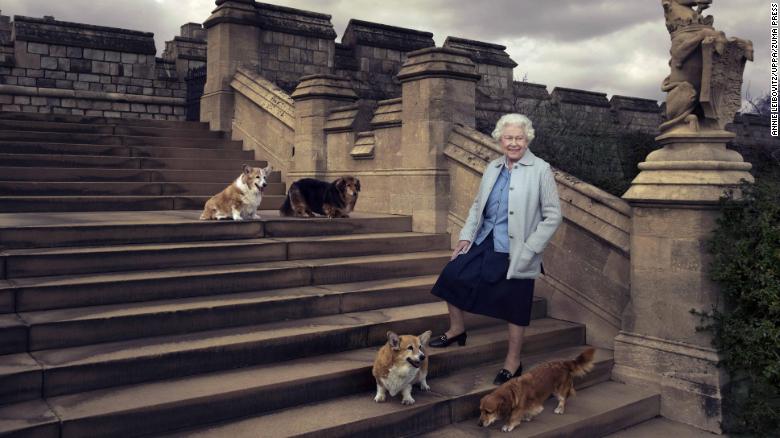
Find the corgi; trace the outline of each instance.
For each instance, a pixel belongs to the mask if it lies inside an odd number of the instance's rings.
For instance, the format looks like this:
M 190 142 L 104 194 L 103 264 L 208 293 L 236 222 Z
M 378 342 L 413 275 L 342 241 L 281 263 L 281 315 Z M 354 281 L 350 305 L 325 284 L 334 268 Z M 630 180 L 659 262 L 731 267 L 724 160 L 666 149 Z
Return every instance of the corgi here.
M 566 400 L 575 394 L 573 382 L 573 377 L 581 377 L 592 370 L 595 350 L 590 348 L 583 351 L 575 360 L 549 362 L 541 364 L 522 376 L 511 379 L 492 392 L 481 399 L 479 425 L 483 427 L 488 427 L 496 421 L 503 418 L 507 419 L 506 423 L 501 430 L 505 432 L 510 432 L 522 421 L 530 421 L 544 410 L 543 403 L 553 394 L 559 402 L 554 411 L 555 414 L 564 414 Z
M 262 199 L 262 194 L 267 184 L 267 179 L 272 169 L 270 165 L 265 168 L 254 168 L 244 164 L 241 175 L 230 185 L 222 191 L 208 200 L 200 217 L 201 220 L 216 220 L 230 218 L 237 221 L 252 219 L 261 219 L 257 211 Z
M 376 381 L 376 394 L 373 400 L 378 403 L 385 401 L 387 392 L 392 397 L 400 392 L 402 396 L 401 404 L 408 405 L 414 404 L 415 400 L 411 396 L 413 383 L 419 383 L 422 391 L 429 391 L 430 387 L 427 383 L 428 359 L 424 352 L 424 347 L 428 344 L 432 331 L 427 331 L 419 336 L 407 335 L 400 336 L 391 331 L 387 331 L 387 341 L 378 352 L 372 368 L 372 373 Z

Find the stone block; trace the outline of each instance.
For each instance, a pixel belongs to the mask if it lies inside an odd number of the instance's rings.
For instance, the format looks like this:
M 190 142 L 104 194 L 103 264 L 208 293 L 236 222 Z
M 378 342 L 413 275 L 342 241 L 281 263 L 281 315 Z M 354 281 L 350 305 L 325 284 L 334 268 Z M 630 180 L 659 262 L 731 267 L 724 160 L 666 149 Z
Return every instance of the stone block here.
M 148 87 L 144 87 L 142 93 L 143 95 L 147 95 L 149 96 L 154 95 L 154 88 Z
M 160 106 L 158 105 L 151 104 L 147 104 L 147 111 L 150 113 L 159 113 L 160 111 Z
M 13 68 L 11 74 L 15 76 L 26 76 L 26 70 L 23 68 Z
M 46 56 L 42 56 L 41 59 L 41 68 L 44 69 L 54 70 L 58 69 L 58 63 L 57 58 Z
M 60 106 L 61 104 L 61 99 L 59 98 L 47 97 L 46 100 L 47 103 L 45 104 L 48 106 Z
M 36 86 L 36 79 L 33 78 L 21 77 L 19 78 L 18 79 L 18 85 L 23 86 L 27 86 L 32 87 Z
M 162 105 L 160 108 L 160 112 L 164 114 L 173 114 L 173 108 L 170 106 L 166 105 Z
M 89 88 L 89 83 L 87 82 L 75 81 L 74 80 L 73 85 L 74 90 L 88 90 Z
M 139 116 L 140 119 L 145 120 L 153 120 L 153 115 L 148 113 L 140 113 Z
M 10 75 L 12 70 L 11 68 L 7 67 L 0 67 L 0 75 Z
M 72 108 L 76 107 L 76 103 L 75 99 L 62 99 L 61 104 L 62 107 L 67 108 Z
M 125 52 L 121 53 L 121 62 L 123 63 L 130 64 L 134 64 L 138 62 L 138 55 L 134 53 L 123 53 Z
M 120 62 L 121 58 L 121 56 L 120 52 L 110 51 L 106 51 L 105 54 L 105 61 L 110 62 Z
M 123 64 L 113 63 L 110 66 L 110 75 L 115 76 L 122 76 L 124 73 L 124 69 Z
M 114 102 L 112 104 L 112 109 L 116 111 L 122 112 L 126 112 L 130 111 L 130 103 Z
M 18 85 L 18 78 L 14 76 L 0 76 L 0 83 L 10 85 Z
M 79 74 L 79 81 L 84 82 L 100 82 L 100 76 L 94 74 L 90 74 L 82 73 L 83 74 Z
M 146 112 L 146 106 L 143 104 L 131 104 L 131 110 L 132 112 L 141 113 Z
M 111 110 L 112 106 L 111 102 L 107 101 L 95 101 L 93 105 L 93 108 L 97 110 Z
M 92 73 L 99 74 L 109 75 L 110 74 L 110 70 L 111 64 L 107 62 L 97 61 L 93 61 L 92 64 Z
M 38 107 L 29 105 L 25 105 L 27 106 L 22 106 L 22 112 L 29 113 L 38 113 Z
M 112 79 L 111 76 L 106 75 L 100 77 L 100 83 L 103 84 L 110 84 L 112 83 Z
M 184 115 L 185 113 L 185 108 L 180 106 L 174 106 L 173 109 L 174 114 L 177 115 Z
M 26 42 L 17 42 L 14 46 L 14 52 L 15 66 L 18 68 L 25 68 L 40 69 L 40 59 L 41 55 L 28 52 Z M 14 73 L 14 75 L 23 76 L 24 73 L 20 74 Z
M 67 80 L 56 80 L 56 88 L 68 89 L 72 89 L 73 87 L 73 81 Z
M 187 97 L 187 93 L 186 90 L 173 90 L 173 97 L 180 98 L 185 98 Z
M 128 77 L 134 76 L 133 75 L 133 65 L 131 64 L 122 64 L 122 75 Z
M 92 91 L 101 91 L 102 89 L 102 84 L 100 83 L 89 83 L 89 90 Z
M 117 86 L 113 84 L 102 84 L 102 91 L 107 92 L 117 92 Z
M 69 71 L 73 73 L 92 73 L 92 61 L 84 59 L 70 59 L 70 66 Z
M 70 114 L 75 115 L 83 116 L 85 115 L 85 111 L 81 109 L 77 109 L 73 108 L 75 109 L 71 109 Z
M 143 88 L 142 87 L 134 86 L 127 86 L 126 89 L 127 89 L 127 93 L 134 94 L 142 94 L 143 90 Z
M 19 105 L 28 105 L 32 102 L 31 101 L 29 96 L 14 96 L 14 100 L 13 103 Z
M 103 115 L 103 111 L 95 110 L 89 110 L 85 111 L 85 116 L 102 117 Z
M 66 79 L 66 73 L 62 71 L 54 70 L 46 70 L 44 76 L 49 79 L 58 79 L 62 80 Z
M 67 115 L 71 114 L 71 109 L 67 108 L 55 107 L 53 108 L 52 109 L 52 113 L 55 114 L 63 114 Z
M 36 86 L 44 88 L 56 88 L 56 80 L 54 79 L 50 79 L 43 78 L 39 79 L 36 79 L 35 82 L 36 82 Z
M 85 109 L 85 110 L 94 108 L 95 101 L 83 99 L 76 100 L 77 108 L 81 109 Z
M 139 118 L 139 114 L 138 113 L 128 112 L 124 112 L 126 113 L 122 113 L 121 117 L 124 118 L 133 119 L 137 119 Z
M 50 49 L 48 44 L 44 44 L 32 42 L 27 42 L 27 48 L 28 52 L 34 54 L 49 55 L 49 51 Z
M 21 112 L 21 106 L 17 105 L 2 105 L 2 111 L 5 112 Z
M 117 92 L 122 93 L 127 93 L 127 86 L 125 85 L 117 85 Z
M 155 90 L 155 94 L 156 96 L 165 97 L 172 97 L 173 95 L 173 91 L 168 89 L 160 88 L 156 88 Z
M 51 45 L 49 48 L 49 55 L 53 56 L 54 57 L 65 57 L 69 56 L 67 53 L 67 49 L 69 49 L 65 46 L 55 45 Z
M 105 60 L 105 51 L 96 49 L 92 49 L 86 48 L 83 52 L 83 57 L 86 59 L 101 61 Z
M 67 47 L 67 57 L 72 58 L 82 58 L 83 54 L 83 49 L 79 47 Z
M 44 70 L 36 69 L 27 69 L 27 73 L 26 76 L 32 78 L 39 78 L 46 77 L 45 71 Z
M 63 57 L 61 58 L 57 58 L 58 65 L 58 69 L 65 72 L 69 72 L 70 70 L 70 59 L 68 58 Z
M 104 111 L 104 117 L 113 118 L 120 118 L 121 116 L 122 115 L 118 112 L 110 111 Z
M 45 97 L 33 96 L 35 97 L 31 97 L 31 104 L 33 105 L 40 106 L 47 105 L 47 100 Z

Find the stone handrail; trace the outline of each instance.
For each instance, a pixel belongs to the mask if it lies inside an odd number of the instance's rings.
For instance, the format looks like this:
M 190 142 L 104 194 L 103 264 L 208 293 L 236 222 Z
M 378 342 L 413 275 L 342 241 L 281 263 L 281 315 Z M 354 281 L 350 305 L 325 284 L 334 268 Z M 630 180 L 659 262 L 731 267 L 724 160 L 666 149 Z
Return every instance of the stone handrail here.
M 626 202 L 564 172 L 554 169 L 564 222 L 545 251 L 545 274 L 537 283 L 537 294 L 549 299 L 551 316 L 588 324 L 588 343 L 612 349 L 614 338 L 620 329 L 622 311 L 629 298 L 630 245 L 629 240 L 631 209 Z M 443 153 L 449 158 L 451 194 L 448 229 L 455 240 L 462 226 L 487 163 L 501 155 L 500 147 L 488 136 L 468 127 L 456 126 L 450 135 Z
M 232 139 L 244 141 L 244 149 L 255 151 L 257 156 L 267 160 L 277 170 L 281 170 L 285 175 L 289 170 L 294 151 L 294 143 L 295 109 L 293 101 L 288 94 L 249 68 L 239 67 L 230 84 L 235 93 L 235 112 L 232 124 Z

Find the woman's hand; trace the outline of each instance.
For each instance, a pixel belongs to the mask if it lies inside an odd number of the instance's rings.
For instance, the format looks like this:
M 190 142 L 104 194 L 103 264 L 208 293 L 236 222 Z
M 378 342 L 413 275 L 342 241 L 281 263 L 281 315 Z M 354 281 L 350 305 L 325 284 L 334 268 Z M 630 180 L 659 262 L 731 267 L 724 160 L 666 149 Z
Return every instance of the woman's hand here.
M 453 260 L 469 246 L 470 242 L 471 241 L 465 240 L 460 240 L 453 251 L 452 255 L 451 256 L 451 261 Z

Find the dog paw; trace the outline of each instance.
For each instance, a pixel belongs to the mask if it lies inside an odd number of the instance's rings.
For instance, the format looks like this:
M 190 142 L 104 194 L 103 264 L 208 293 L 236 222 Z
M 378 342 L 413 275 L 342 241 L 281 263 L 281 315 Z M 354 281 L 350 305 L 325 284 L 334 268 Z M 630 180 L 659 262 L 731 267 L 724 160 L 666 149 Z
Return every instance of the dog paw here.
M 386 398 L 386 396 L 384 395 L 377 395 L 374 397 L 374 401 L 377 403 L 385 402 Z
M 501 430 L 504 432 L 511 432 L 514 428 L 516 426 L 510 425 L 504 425 Z
M 415 401 L 412 397 L 408 398 L 402 399 L 401 403 L 404 405 L 412 405 L 416 402 Z
M 564 414 L 564 408 L 558 407 L 554 410 L 554 413 L 560 415 Z
M 423 391 L 427 391 L 426 392 L 431 390 L 431 387 L 426 383 L 422 382 L 420 385 L 420 389 Z

